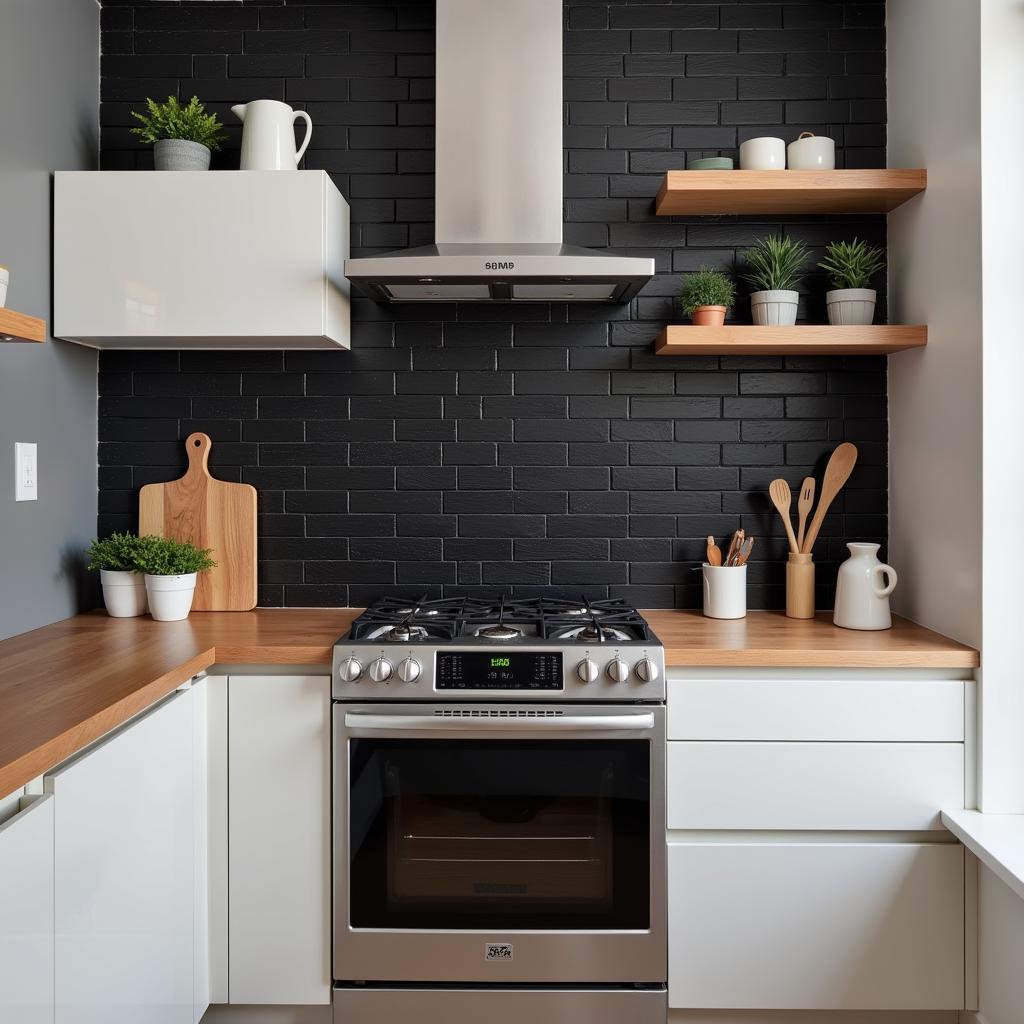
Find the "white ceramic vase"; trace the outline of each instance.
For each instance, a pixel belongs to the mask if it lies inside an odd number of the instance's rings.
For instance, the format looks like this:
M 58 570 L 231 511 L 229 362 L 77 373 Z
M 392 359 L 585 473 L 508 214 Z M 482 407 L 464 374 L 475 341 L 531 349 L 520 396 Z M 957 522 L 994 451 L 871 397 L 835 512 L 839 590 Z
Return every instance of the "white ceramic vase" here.
M 877 296 L 876 289 L 838 289 L 827 291 L 826 299 L 829 323 L 834 326 L 861 326 L 873 324 Z
M 796 323 L 799 301 L 799 293 L 794 290 L 770 290 L 754 292 L 751 296 L 752 319 L 756 326 L 791 326 Z
M 862 630 L 885 630 L 892 626 L 889 598 L 897 583 L 897 574 L 891 566 L 881 563 L 877 556 L 880 545 L 873 543 L 849 543 L 850 557 L 839 569 L 833 622 L 844 628 Z
M 159 621 L 176 621 L 186 619 L 190 612 L 196 584 L 197 573 L 168 576 L 145 575 L 145 585 L 148 597 L 150 612 L 153 618 Z
M 746 617 L 746 594 L 747 566 L 713 566 L 705 562 L 702 567 L 703 571 L 704 616 L 720 619 L 736 619 Z
M 134 572 L 101 570 L 100 575 L 105 605 L 109 615 L 113 617 L 134 617 L 144 614 L 148 608 L 146 585 L 143 576 Z

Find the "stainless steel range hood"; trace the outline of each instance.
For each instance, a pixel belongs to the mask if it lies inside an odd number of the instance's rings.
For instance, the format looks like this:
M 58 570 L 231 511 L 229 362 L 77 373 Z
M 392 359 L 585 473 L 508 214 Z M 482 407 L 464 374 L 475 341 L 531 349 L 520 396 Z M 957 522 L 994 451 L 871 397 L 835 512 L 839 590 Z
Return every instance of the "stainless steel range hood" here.
M 655 261 L 562 244 L 563 111 L 562 96 L 562 0 L 437 0 L 435 245 L 346 260 L 345 275 L 372 298 L 382 302 L 628 302 L 653 275 Z

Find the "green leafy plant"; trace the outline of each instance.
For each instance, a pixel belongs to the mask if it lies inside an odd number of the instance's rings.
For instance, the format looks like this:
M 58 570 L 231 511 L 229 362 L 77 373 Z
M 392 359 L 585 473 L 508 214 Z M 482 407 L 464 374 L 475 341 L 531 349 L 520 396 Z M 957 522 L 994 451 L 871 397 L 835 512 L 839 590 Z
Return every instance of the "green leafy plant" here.
M 223 125 L 215 114 L 206 114 L 203 104 L 194 95 L 184 107 L 175 96 L 168 96 L 166 103 L 158 103 L 151 98 L 146 98 L 147 113 L 132 111 L 132 116 L 140 122 L 140 126 L 132 128 L 131 132 L 147 143 L 173 139 L 196 142 L 216 151 L 227 137 L 222 131 Z
M 201 549 L 189 542 L 154 536 L 140 537 L 140 548 L 137 559 L 139 571 L 150 575 L 163 576 L 182 575 L 205 571 L 215 566 L 216 562 L 210 557 L 212 549 Z
M 885 258 L 883 250 L 857 238 L 851 243 L 843 242 L 832 242 L 827 246 L 825 257 L 818 265 L 828 276 L 833 289 L 856 289 L 869 288 L 871 278 L 885 266 Z
M 706 306 L 718 306 L 731 307 L 735 298 L 735 285 L 725 274 L 702 265 L 699 270 L 685 278 L 679 298 L 683 313 L 691 317 L 696 309 Z
M 745 261 L 749 271 L 743 278 L 758 291 L 781 290 L 796 290 L 803 277 L 803 272 L 808 262 L 809 254 L 806 246 L 798 240 L 780 236 L 769 236 L 762 239 L 752 248 L 745 253 Z
M 139 571 L 138 560 L 143 540 L 133 534 L 125 533 L 114 533 L 108 537 L 94 539 L 86 552 L 89 562 L 87 568 L 93 571 L 99 570 L 133 572 Z

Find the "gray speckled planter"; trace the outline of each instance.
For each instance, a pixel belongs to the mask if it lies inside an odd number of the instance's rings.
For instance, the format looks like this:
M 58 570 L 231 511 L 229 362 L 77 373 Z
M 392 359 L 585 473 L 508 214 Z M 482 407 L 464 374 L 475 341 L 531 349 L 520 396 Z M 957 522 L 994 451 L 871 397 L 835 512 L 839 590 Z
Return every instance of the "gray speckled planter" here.
M 154 166 L 157 171 L 200 171 L 209 169 L 211 158 L 211 150 L 202 144 L 186 140 L 172 139 L 157 141 L 154 145 Z

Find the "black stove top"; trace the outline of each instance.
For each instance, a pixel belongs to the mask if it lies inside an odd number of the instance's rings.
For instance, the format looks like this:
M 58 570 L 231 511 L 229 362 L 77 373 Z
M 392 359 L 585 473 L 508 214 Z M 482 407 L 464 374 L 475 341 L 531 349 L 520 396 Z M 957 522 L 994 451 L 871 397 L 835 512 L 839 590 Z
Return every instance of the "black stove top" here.
M 604 642 L 657 642 L 646 621 L 634 608 L 621 599 L 590 601 L 584 597 L 577 601 L 547 598 L 517 599 L 499 597 L 492 601 L 476 598 L 449 598 L 411 601 L 385 597 L 368 608 L 352 624 L 348 639 L 403 643 L 428 642 L 435 644 L 475 638 L 502 645 L 520 642 L 553 641 L 591 645 Z

